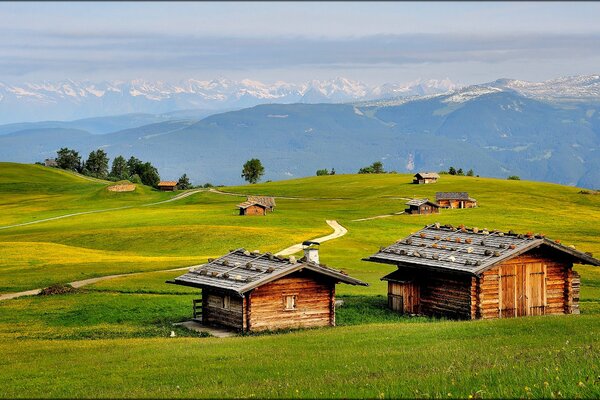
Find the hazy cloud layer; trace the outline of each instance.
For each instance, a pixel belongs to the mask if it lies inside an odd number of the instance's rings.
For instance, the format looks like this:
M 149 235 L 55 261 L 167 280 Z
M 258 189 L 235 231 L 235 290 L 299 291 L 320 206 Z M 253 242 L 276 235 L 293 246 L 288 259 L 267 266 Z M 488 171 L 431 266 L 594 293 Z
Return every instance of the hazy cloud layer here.
M 1 29 L 0 34 L 0 73 L 4 78 L 38 76 L 46 76 L 50 79 L 70 75 L 113 75 L 119 70 L 126 77 L 140 73 L 178 69 L 184 71 L 254 70 L 286 68 L 312 68 L 336 70 L 342 68 L 374 68 L 426 64 L 459 63 L 538 62 L 543 63 L 566 59 L 583 63 L 600 55 L 600 34 L 549 34 L 461 35 L 427 34 L 377 35 L 350 38 L 264 37 L 224 37 L 106 32 L 100 33 L 50 33 L 31 30 L 13 30 Z

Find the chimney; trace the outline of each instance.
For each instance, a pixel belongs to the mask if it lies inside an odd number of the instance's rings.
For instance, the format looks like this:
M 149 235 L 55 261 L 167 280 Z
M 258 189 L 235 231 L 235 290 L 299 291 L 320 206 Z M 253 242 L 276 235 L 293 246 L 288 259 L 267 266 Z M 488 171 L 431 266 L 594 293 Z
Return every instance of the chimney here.
M 304 255 L 307 261 L 308 262 L 312 262 L 318 264 L 319 264 L 319 248 L 318 250 L 319 243 L 317 242 L 310 241 L 306 241 L 302 243 L 303 245 L 304 251 Z

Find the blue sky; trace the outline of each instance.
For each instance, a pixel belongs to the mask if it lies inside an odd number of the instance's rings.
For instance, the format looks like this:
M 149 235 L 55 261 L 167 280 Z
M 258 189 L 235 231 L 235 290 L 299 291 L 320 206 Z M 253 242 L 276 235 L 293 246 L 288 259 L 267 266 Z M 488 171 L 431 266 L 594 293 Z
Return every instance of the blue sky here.
M 448 78 L 461 83 L 483 82 L 505 77 L 529 80 L 543 80 L 565 75 L 600 73 L 600 2 L 490 2 L 486 3 L 456 2 L 335 2 L 327 3 L 305 2 L 210 3 L 172 2 L 9 3 L 3 2 L 0 6 L 0 81 L 11 82 L 71 79 L 103 80 L 140 78 L 173 81 L 186 78 L 211 79 L 218 77 L 255 79 L 270 82 L 281 80 L 296 82 L 342 76 L 375 84 L 392 81 L 405 82 L 420 78 Z

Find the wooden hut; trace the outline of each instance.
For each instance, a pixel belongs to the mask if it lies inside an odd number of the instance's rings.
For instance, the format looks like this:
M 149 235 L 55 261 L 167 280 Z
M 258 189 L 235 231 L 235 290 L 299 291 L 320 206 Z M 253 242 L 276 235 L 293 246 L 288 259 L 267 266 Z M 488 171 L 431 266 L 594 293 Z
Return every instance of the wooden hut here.
M 275 199 L 273 197 L 267 196 L 247 196 L 247 201 L 260 203 L 266 206 L 268 211 L 274 211 L 274 209 L 276 205 Z
M 440 207 L 445 208 L 472 208 L 477 207 L 477 201 L 473 198 L 471 198 L 467 192 L 436 192 L 436 202 Z
M 175 191 L 177 186 L 177 182 L 175 181 L 161 181 L 157 186 L 160 191 Z
M 463 228 L 433 224 L 381 250 L 365 260 L 396 265 L 397 270 L 383 277 L 388 283 L 388 302 L 391 309 L 404 313 L 435 315 L 461 319 L 500 318 L 555 314 L 579 314 L 578 306 L 580 279 L 573 267 L 573 263 L 600 265 L 600 261 L 585 253 L 538 235 Z
M 418 173 L 414 175 L 413 183 L 416 184 L 423 184 L 436 183 L 439 178 L 439 174 L 434 172 L 418 172 Z
M 202 289 L 202 300 L 195 300 L 194 304 L 201 304 L 201 313 L 195 308 L 194 317 L 206 325 L 223 326 L 244 332 L 335 325 L 335 285 L 339 282 L 355 285 L 368 285 L 363 282 L 349 276 L 343 272 L 318 263 L 318 258 L 314 259 L 314 247 L 311 248 L 313 261 L 309 261 L 306 256 L 301 259 L 277 257 L 269 253 L 262 254 L 238 249 L 198 267 L 168 283 L 194 287 Z
M 405 214 L 428 214 L 439 213 L 439 205 L 433 202 L 428 199 L 413 199 L 406 203 L 407 207 L 405 210 Z
M 236 206 L 239 210 L 239 215 L 266 215 L 268 206 L 262 203 L 263 202 L 253 201 L 248 200 L 242 203 L 241 203 Z

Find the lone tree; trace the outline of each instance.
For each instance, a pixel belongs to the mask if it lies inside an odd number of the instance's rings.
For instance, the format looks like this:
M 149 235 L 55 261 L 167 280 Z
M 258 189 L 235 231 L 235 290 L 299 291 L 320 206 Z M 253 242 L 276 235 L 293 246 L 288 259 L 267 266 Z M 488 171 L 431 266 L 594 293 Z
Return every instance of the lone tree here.
M 94 177 L 103 179 L 107 177 L 108 173 L 108 167 L 109 159 L 105 151 L 99 148 L 98 150 L 90 152 L 87 160 L 85 163 L 84 171 L 85 175 L 93 176 Z
M 177 188 L 180 190 L 186 190 L 190 188 L 191 186 L 191 184 L 189 179 L 185 173 L 179 178 L 179 179 L 177 183 Z
M 245 180 L 251 184 L 257 183 L 264 174 L 264 168 L 262 164 L 259 159 L 249 159 L 243 166 L 242 174 L 241 175 Z
M 80 170 L 80 164 L 81 158 L 77 151 L 71 149 L 65 148 L 61 148 L 57 153 L 56 161 L 59 168 L 67 170 L 78 171 Z
M 466 176 L 472 177 L 474 176 L 474 172 L 473 169 L 469 169 L 469 170 L 466 174 Z
M 452 175 L 456 175 L 457 173 L 456 169 L 452 166 L 450 168 L 449 166 L 448 174 Z
M 123 156 L 118 156 L 113 160 L 112 167 L 110 174 L 110 177 L 120 180 L 129 179 L 130 175 L 129 166 L 128 168 L 127 162 Z

